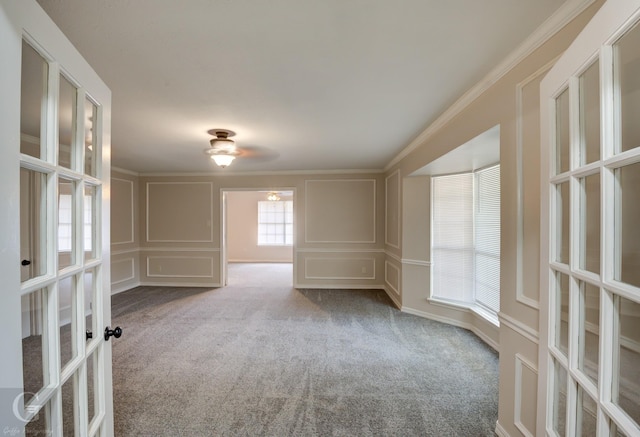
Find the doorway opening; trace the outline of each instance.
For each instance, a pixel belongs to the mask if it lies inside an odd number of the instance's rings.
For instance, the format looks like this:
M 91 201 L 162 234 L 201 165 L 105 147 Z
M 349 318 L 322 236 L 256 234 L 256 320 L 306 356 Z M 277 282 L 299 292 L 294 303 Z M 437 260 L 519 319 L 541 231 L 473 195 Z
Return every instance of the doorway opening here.
M 222 248 L 221 264 L 222 274 L 222 285 L 245 286 L 276 286 L 293 287 L 295 267 L 295 188 L 278 188 L 276 189 L 235 189 L 222 191 L 222 234 L 221 238 Z

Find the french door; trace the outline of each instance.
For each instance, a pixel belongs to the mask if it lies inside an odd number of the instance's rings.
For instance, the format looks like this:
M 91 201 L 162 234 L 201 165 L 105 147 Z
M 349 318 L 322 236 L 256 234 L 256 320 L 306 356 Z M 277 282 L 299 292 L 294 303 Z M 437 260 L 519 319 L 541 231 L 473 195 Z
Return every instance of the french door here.
M 640 436 L 640 0 L 608 0 L 541 83 L 542 215 L 540 354 L 538 428 L 539 434 L 567 436 Z
M 109 217 L 110 91 L 33 0 L 7 1 L 0 3 L 0 54 L 5 72 L 0 81 L 2 89 L 0 132 L 0 173 L 4 174 L 0 186 L 4 215 L 0 222 L 2 250 L 11 253 L 0 268 L 4 291 L 1 296 L 3 341 L 0 345 L 2 356 L 2 403 L 11 407 L 3 425 L 12 435 L 113 436 L 111 377 L 111 348 L 104 331 L 110 322 Z

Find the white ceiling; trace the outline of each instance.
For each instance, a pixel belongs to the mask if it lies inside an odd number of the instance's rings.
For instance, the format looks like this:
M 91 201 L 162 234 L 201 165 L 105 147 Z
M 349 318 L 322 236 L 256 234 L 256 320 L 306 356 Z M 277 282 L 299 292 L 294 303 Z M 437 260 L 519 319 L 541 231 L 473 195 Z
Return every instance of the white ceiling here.
M 139 172 L 242 172 L 304 170 L 381 169 L 465 92 L 488 73 L 563 4 L 561 0 L 119 0 L 37 0 L 112 90 L 112 161 L 115 166 Z M 214 127 L 235 130 L 237 145 L 251 148 L 255 158 L 240 158 L 223 171 L 203 154 Z

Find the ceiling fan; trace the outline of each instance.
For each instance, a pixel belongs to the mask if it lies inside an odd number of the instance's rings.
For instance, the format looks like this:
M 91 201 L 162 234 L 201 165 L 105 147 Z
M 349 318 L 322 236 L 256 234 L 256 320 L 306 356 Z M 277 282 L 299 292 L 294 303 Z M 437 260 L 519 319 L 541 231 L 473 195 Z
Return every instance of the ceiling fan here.
M 208 132 L 216 136 L 210 140 L 210 148 L 204 149 L 204 153 L 208 155 L 216 164 L 222 168 L 226 167 L 232 163 L 236 157 L 241 156 L 242 152 L 237 148 L 235 142 L 230 137 L 235 136 L 235 132 L 224 129 L 213 129 Z

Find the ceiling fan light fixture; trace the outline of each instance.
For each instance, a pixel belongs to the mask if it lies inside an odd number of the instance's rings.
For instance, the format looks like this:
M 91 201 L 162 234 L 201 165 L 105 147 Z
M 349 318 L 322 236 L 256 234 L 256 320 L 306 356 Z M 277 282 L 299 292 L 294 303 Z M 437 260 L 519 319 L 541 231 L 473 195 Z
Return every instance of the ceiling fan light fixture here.
M 224 168 L 231 164 L 235 158 L 235 156 L 231 154 L 225 154 L 222 153 L 218 154 L 213 154 L 210 156 L 213 161 L 219 166 L 222 168 Z

